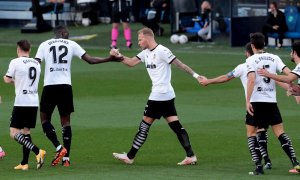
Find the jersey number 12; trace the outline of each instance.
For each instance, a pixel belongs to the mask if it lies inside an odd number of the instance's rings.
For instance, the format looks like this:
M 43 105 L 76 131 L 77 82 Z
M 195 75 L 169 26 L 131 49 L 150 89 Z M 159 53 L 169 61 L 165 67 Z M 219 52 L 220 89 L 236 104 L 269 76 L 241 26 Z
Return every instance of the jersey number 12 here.
M 51 46 L 50 48 L 50 52 L 54 53 L 53 54 L 53 63 L 67 63 L 67 60 L 63 60 L 63 59 L 68 53 L 68 48 L 66 46 L 62 45 L 58 47 L 59 56 L 57 58 L 57 55 L 56 46 Z M 58 58 L 58 62 L 57 60 Z

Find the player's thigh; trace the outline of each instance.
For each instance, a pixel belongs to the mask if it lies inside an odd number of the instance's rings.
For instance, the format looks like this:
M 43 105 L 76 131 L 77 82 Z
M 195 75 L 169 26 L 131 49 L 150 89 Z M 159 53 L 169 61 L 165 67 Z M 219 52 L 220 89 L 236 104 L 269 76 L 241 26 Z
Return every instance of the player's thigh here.
M 177 112 L 176 110 L 175 103 L 175 99 L 171 99 L 171 100 L 166 101 L 162 101 L 164 102 L 162 103 L 160 108 L 162 111 L 163 116 L 168 122 L 172 122 L 178 120 Z
M 162 111 L 160 107 L 161 107 L 161 102 L 159 101 L 148 100 L 144 110 L 144 117 L 147 117 L 155 119 L 160 119 L 162 115 Z
M 53 112 L 56 105 L 57 93 L 57 87 L 55 86 L 45 86 L 43 89 L 40 104 L 40 111 L 47 114 L 47 116 L 50 116 L 49 118 L 51 119 L 51 115 Z
M 12 114 L 10 127 L 12 128 L 23 129 L 26 127 L 27 128 L 35 128 L 36 124 L 37 115 L 38 107 L 14 107 L 13 113 Z
M 60 116 L 67 116 L 74 112 L 73 94 L 72 90 L 72 86 L 70 85 L 62 85 L 60 86 L 60 90 L 59 99 L 57 101 L 57 105 Z
M 267 106 L 267 104 L 263 103 L 251 103 L 254 111 L 254 116 L 253 116 L 255 124 L 256 125 L 258 129 L 263 129 L 261 128 L 267 129 L 270 124 L 269 123 L 268 118 L 270 117 L 270 113 L 266 108 L 265 110 L 265 106 Z

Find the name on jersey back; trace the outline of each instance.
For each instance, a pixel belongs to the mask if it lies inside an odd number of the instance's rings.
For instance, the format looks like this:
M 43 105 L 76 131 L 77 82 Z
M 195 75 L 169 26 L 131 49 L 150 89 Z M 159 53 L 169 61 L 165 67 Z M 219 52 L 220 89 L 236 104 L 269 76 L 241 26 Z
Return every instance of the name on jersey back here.
M 52 44 L 60 42 L 59 43 L 69 44 L 69 42 L 67 40 L 63 39 L 52 39 L 54 40 L 50 40 L 48 43 L 48 45 L 52 45 Z
M 262 61 L 270 61 L 274 62 L 275 61 L 272 57 L 268 56 L 260 56 L 262 57 L 257 57 L 259 58 L 255 60 L 255 64 L 256 62 L 257 64 Z

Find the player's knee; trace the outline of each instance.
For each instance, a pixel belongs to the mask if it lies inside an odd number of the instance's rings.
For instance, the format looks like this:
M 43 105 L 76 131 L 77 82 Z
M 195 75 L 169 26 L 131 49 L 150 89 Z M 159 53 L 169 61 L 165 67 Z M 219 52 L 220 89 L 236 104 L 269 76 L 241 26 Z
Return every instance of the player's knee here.
M 176 121 L 170 122 L 169 125 L 172 130 L 177 134 L 179 134 L 181 131 L 183 127 L 182 126 L 178 120 Z
M 13 140 L 15 136 L 18 132 L 18 130 L 14 128 L 10 128 L 10 136 Z

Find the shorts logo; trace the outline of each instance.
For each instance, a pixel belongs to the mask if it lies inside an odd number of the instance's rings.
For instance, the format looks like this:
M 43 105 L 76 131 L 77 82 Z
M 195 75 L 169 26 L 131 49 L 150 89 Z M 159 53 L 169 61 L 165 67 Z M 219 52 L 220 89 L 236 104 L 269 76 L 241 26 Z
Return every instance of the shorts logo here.
M 50 72 L 53 72 L 54 69 L 52 68 L 50 68 Z

